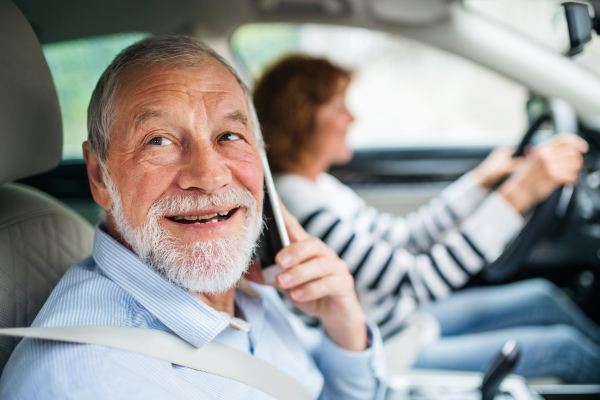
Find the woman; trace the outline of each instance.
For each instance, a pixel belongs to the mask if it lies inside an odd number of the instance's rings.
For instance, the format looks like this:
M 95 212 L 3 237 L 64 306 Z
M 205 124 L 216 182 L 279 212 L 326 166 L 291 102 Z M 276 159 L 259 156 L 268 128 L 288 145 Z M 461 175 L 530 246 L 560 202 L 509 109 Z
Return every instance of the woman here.
M 575 135 L 560 135 L 529 153 L 524 159 L 515 161 L 510 156 L 510 149 L 497 149 L 480 165 L 444 190 L 440 196 L 404 219 L 380 212 L 366 204 L 356 193 L 327 173 L 331 165 L 349 161 L 353 155 L 345 142 L 348 127 L 354 118 L 345 106 L 345 93 L 351 78 L 349 73 L 325 60 L 293 55 L 272 66 L 257 84 L 254 97 L 279 195 L 291 213 L 295 215 L 309 233 L 322 239 L 345 260 L 355 279 L 356 288 L 369 315 L 380 326 L 383 337 L 392 341 L 418 320 L 417 336 L 421 343 L 414 367 L 482 371 L 508 339 L 517 339 L 523 351 L 515 372 L 526 377 L 556 376 L 569 383 L 598 382 L 600 378 L 600 328 L 591 321 L 550 282 L 535 280 L 497 287 L 460 290 L 491 260 L 495 259 L 524 225 L 522 214 L 545 198 L 559 186 L 576 180 L 587 144 Z M 495 191 L 489 190 L 510 173 L 510 177 Z

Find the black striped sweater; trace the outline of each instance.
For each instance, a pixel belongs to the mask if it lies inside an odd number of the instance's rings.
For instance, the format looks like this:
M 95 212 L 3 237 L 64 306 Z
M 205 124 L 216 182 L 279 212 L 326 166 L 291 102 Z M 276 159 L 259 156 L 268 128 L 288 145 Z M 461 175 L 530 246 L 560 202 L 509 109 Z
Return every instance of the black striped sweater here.
M 524 219 L 497 193 L 488 193 L 468 174 L 449 186 L 436 198 L 405 218 L 396 217 L 369 206 L 352 190 L 330 175 L 321 173 L 316 183 L 293 173 L 275 176 L 277 191 L 289 211 L 296 216 L 309 234 L 320 238 L 344 260 L 355 279 L 356 290 L 368 316 L 378 324 L 385 339 L 401 331 L 408 317 L 422 304 L 435 299 L 443 299 L 462 287 L 490 261 L 497 257 L 505 246 L 520 230 Z

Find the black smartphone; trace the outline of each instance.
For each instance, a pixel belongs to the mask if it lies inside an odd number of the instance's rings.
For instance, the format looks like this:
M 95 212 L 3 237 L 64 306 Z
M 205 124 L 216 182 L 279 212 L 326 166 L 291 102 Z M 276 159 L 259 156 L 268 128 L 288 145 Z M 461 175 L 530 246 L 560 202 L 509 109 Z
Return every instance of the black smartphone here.
M 290 241 L 288 236 L 278 198 L 266 155 L 263 151 L 261 155 L 264 171 L 264 192 L 263 217 L 265 221 L 265 226 L 260 238 L 257 252 L 263 269 L 262 271 L 263 277 L 266 283 L 271 284 L 275 283 L 275 276 L 284 270 L 275 264 L 275 256 L 281 249 L 289 245 Z

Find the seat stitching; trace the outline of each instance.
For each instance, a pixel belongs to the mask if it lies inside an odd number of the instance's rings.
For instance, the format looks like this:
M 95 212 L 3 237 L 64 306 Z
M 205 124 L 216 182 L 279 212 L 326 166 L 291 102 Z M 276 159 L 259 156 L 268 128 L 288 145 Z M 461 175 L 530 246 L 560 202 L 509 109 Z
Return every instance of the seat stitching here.
M 27 256 L 21 251 L 17 248 L 13 248 L 13 254 L 20 256 L 22 260 L 24 260 L 26 264 L 32 264 L 30 265 L 40 272 L 40 268 L 47 269 L 39 266 L 46 263 L 46 258 L 37 248 L 27 244 L 24 242 L 23 237 L 24 235 L 22 229 L 24 228 L 18 224 L 17 227 L 21 241 L 20 242 L 24 244 L 24 250 L 29 251 L 36 256 L 37 260 Z M 63 250 L 67 255 L 73 259 L 79 259 L 80 255 L 68 249 L 63 245 L 57 241 L 54 243 Z M 45 273 L 41 273 L 41 275 L 48 279 Z M 58 236 L 59 240 L 63 236 L 62 234 Z M 57 270 L 52 270 L 56 274 Z M 27 263 L 27 260 L 30 260 L 30 263 Z M 53 265 L 53 262 L 48 264 Z M 47 234 L 46 237 L 50 237 Z M 56 279 L 56 276 L 52 277 Z M 78 260 L 73 262 L 80 261 Z
M 35 269 L 36 272 L 40 274 L 45 281 L 45 283 L 51 286 L 55 286 L 56 283 L 64 273 L 64 271 L 56 271 L 56 269 L 50 268 L 44 268 L 44 258 L 34 247 L 26 246 L 28 250 L 31 250 L 33 254 L 37 256 L 37 260 L 26 257 L 22 252 L 17 249 L 13 248 L 13 254 L 19 256 L 21 261 L 23 261 L 25 265 Z M 33 302 L 35 306 L 39 307 L 41 305 L 32 299 L 28 286 L 24 286 L 16 279 L 14 279 L 15 285 L 19 289 L 25 293 L 28 300 Z M 25 282 L 30 282 L 30 273 L 29 268 L 25 268 Z M 17 225 L 18 232 L 21 239 L 20 242 L 25 243 L 22 239 L 24 235 L 22 231 L 22 226 Z M 55 276 L 48 276 L 49 269 L 53 274 Z M 79 258 L 72 254 L 68 254 L 74 258 Z M 16 270 L 13 270 L 13 276 L 16 276 Z M 13 268 L 16 268 L 16 263 L 13 263 Z M 15 299 L 17 294 L 15 291 L 14 295 Z M 49 266 L 53 266 L 51 262 Z
M 69 249 L 65 247 L 65 245 L 61 243 L 56 240 L 55 243 L 63 250 L 69 255 L 74 258 L 77 258 L 78 255 L 76 250 Z M 35 253 L 35 254 L 43 259 L 44 258 L 43 254 L 39 254 L 41 253 L 35 251 L 35 248 L 29 245 L 27 245 L 28 249 L 31 248 Z M 60 236 L 68 236 L 63 234 L 65 232 L 61 232 Z M 18 226 L 20 230 L 21 228 L 22 230 L 22 225 L 15 225 Z M 81 232 L 77 232 L 78 234 Z
M 1 224 L 0 225 L 0 229 L 2 229 L 29 219 L 36 219 L 41 216 L 55 214 L 59 215 L 63 215 L 72 218 L 78 218 L 77 214 L 74 215 L 74 211 L 67 209 L 47 208 L 44 208 L 33 211 L 29 211 L 20 215 L 17 215 L 8 219 Z
M 29 319 L 27 315 L 29 308 L 29 302 L 33 302 L 35 306 L 39 306 L 32 295 L 30 294 L 29 287 L 28 283 L 30 282 L 30 270 L 27 266 L 29 265 L 39 271 L 38 266 L 32 263 L 27 262 L 28 259 L 23 254 L 19 253 L 17 249 L 13 250 L 13 254 L 21 256 L 21 259 L 26 267 L 24 268 L 25 277 L 24 282 L 22 282 L 16 279 L 14 281 L 16 286 L 23 292 L 24 292 L 27 300 L 24 311 L 25 313 L 25 320 Z M 22 226 L 17 226 L 18 228 L 20 239 L 20 243 L 25 244 L 24 239 L 23 241 L 24 234 L 22 230 Z M 47 276 L 46 278 L 42 272 L 41 274 L 47 282 Z M 19 302 L 15 302 L 15 305 L 19 306 Z M 22 287 L 22 283 L 25 285 Z
M 52 265 L 51 263 L 45 264 L 43 260 L 45 259 L 38 254 L 40 253 L 32 252 L 41 259 L 36 260 L 29 258 L 20 252 L 15 250 L 14 253 L 19 256 L 24 260 L 27 265 L 33 268 L 47 281 L 51 279 L 54 280 L 56 279 L 56 276 L 51 276 L 53 277 L 47 275 L 48 268 L 44 268 L 44 265 Z M 27 281 L 29 281 L 29 276 L 27 276 Z M 28 259 L 31 262 L 27 262 Z M 52 271 L 55 273 L 57 271 Z

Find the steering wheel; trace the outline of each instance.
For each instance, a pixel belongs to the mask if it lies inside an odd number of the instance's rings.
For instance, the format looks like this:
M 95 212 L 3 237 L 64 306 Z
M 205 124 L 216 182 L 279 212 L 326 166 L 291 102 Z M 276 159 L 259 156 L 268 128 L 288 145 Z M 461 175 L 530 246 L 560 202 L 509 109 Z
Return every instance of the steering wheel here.
M 539 204 L 530 211 L 528 221 L 517 237 L 507 246 L 502 254 L 482 271 L 483 278 L 490 283 L 500 283 L 505 281 L 517 272 L 524 264 L 530 255 L 531 251 L 542 236 L 558 226 L 573 212 L 576 189 L 574 185 L 564 185 L 553 192 L 546 200 Z M 523 137 L 513 157 L 522 156 L 526 147 L 530 144 L 534 134 L 544 122 L 551 121 L 554 133 L 561 132 L 577 133 L 577 120 L 575 112 L 567 103 L 559 99 L 550 99 L 548 106 L 548 110 L 533 123 Z

